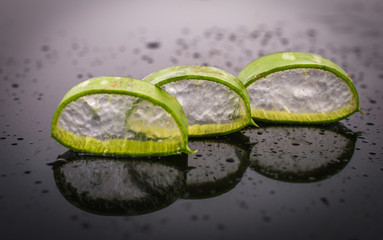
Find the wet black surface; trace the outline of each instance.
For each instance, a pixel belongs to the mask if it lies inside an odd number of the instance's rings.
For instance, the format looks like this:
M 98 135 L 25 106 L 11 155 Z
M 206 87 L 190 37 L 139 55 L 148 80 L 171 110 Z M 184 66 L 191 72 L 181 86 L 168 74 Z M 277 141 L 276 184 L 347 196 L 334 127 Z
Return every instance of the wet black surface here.
M 154 1 L 149 4 L 137 1 L 90 2 L 23 1 L 15 2 L 6 0 L 0 3 L 0 185 L 0 238 L 5 239 L 278 239 L 382 239 L 383 194 L 382 93 L 383 71 L 383 5 L 381 1 L 290 1 L 213 1 Z M 357 113 L 335 124 L 314 126 L 260 125 L 260 128 L 248 128 L 229 136 L 205 139 L 191 139 L 190 146 L 199 149 L 199 153 L 175 159 L 115 159 L 74 155 L 50 138 L 50 123 L 54 112 L 65 93 L 76 84 L 91 77 L 104 75 L 125 76 L 141 79 L 153 72 L 170 66 L 192 64 L 216 66 L 236 75 L 248 63 L 258 57 L 278 51 L 299 51 L 315 53 L 330 59 L 345 69 L 351 76 L 359 93 L 361 109 L 366 113 Z M 75 167 L 84 177 L 82 182 L 64 175 L 64 166 Z M 117 187 L 132 183 L 138 190 L 132 193 L 129 188 L 111 193 L 102 183 Z M 143 192 L 149 195 L 143 198 L 136 197 Z M 116 200 L 116 194 L 125 200 Z M 58 160 L 55 165 L 47 165 Z

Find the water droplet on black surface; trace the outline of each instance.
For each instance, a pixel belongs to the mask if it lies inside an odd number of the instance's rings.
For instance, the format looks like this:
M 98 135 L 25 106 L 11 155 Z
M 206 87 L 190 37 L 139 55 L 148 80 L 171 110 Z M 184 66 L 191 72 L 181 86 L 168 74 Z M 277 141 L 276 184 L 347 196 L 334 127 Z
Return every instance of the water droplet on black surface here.
M 314 29 L 308 29 L 307 31 L 307 35 L 310 37 L 315 37 L 317 35 L 317 31 Z
M 224 224 L 217 224 L 217 229 L 220 230 L 225 230 L 226 228 Z
M 264 216 L 262 219 L 264 220 L 262 221 L 269 222 L 271 221 L 271 218 L 267 216 Z
M 256 39 L 259 35 L 258 31 L 253 31 L 250 35 L 251 38 Z
M 81 225 L 83 229 L 89 229 L 91 226 L 89 223 L 85 222 L 84 221 Z
M 161 45 L 160 42 L 150 42 L 146 44 L 146 47 L 149 49 L 156 49 L 160 48 Z
M 231 41 L 235 41 L 236 39 L 236 35 L 234 34 L 230 34 L 229 37 L 230 42 Z
M 330 205 L 328 199 L 324 197 L 323 197 L 320 199 L 321 201 L 324 205 L 329 206 Z
M 28 171 L 24 171 L 24 174 L 30 174 L 32 172 L 30 171 L 26 170 Z
M 289 42 L 290 41 L 286 38 L 282 38 L 281 41 L 282 46 L 283 45 L 287 45 Z
M 228 158 L 227 160 L 226 158 L 226 162 L 230 162 L 231 163 L 236 161 L 232 158 Z
M 13 83 L 12 86 L 14 88 L 18 88 L 19 86 L 19 84 L 15 83 Z
M 41 48 L 42 52 L 43 50 L 44 52 L 49 51 L 50 47 L 47 45 L 43 45 Z
M 125 52 L 126 51 L 126 47 L 124 46 L 120 46 L 119 49 L 120 52 Z

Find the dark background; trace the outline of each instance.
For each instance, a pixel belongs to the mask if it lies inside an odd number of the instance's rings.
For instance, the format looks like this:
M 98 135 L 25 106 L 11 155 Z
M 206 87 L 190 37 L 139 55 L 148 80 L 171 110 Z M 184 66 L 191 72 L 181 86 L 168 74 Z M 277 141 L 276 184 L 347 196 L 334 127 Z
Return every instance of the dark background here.
M 382 239 L 383 192 L 382 110 L 383 54 L 383 2 L 378 0 L 264 1 L 239 0 L 233 1 L 204 0 L 186 1 L 88 1 L 0 0 L 0 238 L 5 239 L 232 239 Z M 245 159 L 250 165 L 227 182 L 223 181 L 218 194 L 196 199 L 178 199 L 167 207 L 154 212 L 135 216 L 104 216 L 84 211 L 69 202 L 57 188 L 50 163 L 67 150 L 50 138 L 50 123 L 55 110 L 65 93 L 75 85 L 93 76 L 114 75 L 141 79 L 151 73 L 170 66 L 191 64 L 216 66 L 236 75 L 249 62 L 261 56 L 278 51 L 298 51 L 315 53 L 332 60 L 346 70 L 353 80 L 360 96 L 360 107 L 365 113 L 357 113 L 337 124 L 312 128 L 299 126 L 293 132 L 290 126 L 264 126 L 245 129 L 240 133 L 250 138 L 229 143 L 226 138 L 212 139 L 224 149 L 208 155 L 209 146 L 204 139 L 193 143 L 200 148 L 200 156 L 207 165 L 212 164 L 239 148 L 251 155 Z M 279 161 L 274 149 L 280 150 L 288 163 L 305 164 L 305 159 L 325 163 L 317 172 L 303 170 L 299 173 L 286 172 L 287 178 L 277 171 L 262 168 L 256 164 L 270 158 Z M 189 155 L 188 166 L 193 166 L 196 158 Z M 306 143 L 290 145 L 303 137 Z M 313 149 L 307 140 L 317 146 L 317 154 Z M 244 156 L 237 154 L 238 160 Z

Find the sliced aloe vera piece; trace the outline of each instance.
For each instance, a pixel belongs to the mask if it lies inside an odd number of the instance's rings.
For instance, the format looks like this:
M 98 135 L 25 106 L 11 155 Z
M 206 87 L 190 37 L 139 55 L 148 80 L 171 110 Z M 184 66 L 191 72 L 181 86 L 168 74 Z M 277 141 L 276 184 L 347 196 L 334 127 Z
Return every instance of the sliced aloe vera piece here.
M 94 154 L 113 155 L 147 156 L 156 155 L 170 155 L 184 152 L 191 153 L 187 145 L 188 138 L 187 131 L 187 119 L 180 104 L 170 95 L 161 89 L 151 84 L 138 80 L 119 77 L 99 77 L 82 82 L 70 90 L 64 97 L 57 109 L 52 121 L 51 132 L 53 138 L 63 145 L 73 150 Z
M 178 66 L 161 70 L 148 76 L 144 80 L 160 87 L 172 95 L 175 96 L 182 106 L 187 116 L 188 122 L 188 132 L 190 136 L 206 136 L 227 134 L 238 130 L 250 124 L 255 124 L 251 118 L 250 101 L 247 91 L 243 84 L 233 76 L 226 72 L 217 68 L 201 66 Z
M 73 205 L 85 211 L 98 215 L 121 216 L 141 215 L 159 210 L 171 204 L 179 198 L 185 190 L 186 180 L 187 155 L 186 154 L 158 158 L 154 157 L 148 158 L 115 158 L 104 156 L 96 156 L 76 154 L 74 151 L 69 151 L 58 157 L 58 161 L 53 164 L 53 172 L 57 187 L 65 198 Z
M 238 74 L 237 78 L 241 80 L 247 88 L 251 101 L 251 110 L 253 118 L 257 120 L 269 122 L 304 123 L 326 123 L 338 121 L 347 117 L 359 110 L 359 100 L 357 91 L 352 81 L 344 70 L 331 61 L 317 55 L 307 53 L 289 52 L 283 52 L 264 56 L 250 63 Z
M 257 130 L 247 129 L 244 131 L 244 135 L 249 137 L 251 141 L 254 145 L 250 155 L 250 168 L 263 175 L 280 181 L 293 182 L 313 182 L 322 180 L 330 177 L 338 173 L 346 166 L 353 156 L 356 141 L 358 134 L 351 131 L 339 123 L 334 124 L 309 126 L 280 126 L 275 125 L 263 126 Z

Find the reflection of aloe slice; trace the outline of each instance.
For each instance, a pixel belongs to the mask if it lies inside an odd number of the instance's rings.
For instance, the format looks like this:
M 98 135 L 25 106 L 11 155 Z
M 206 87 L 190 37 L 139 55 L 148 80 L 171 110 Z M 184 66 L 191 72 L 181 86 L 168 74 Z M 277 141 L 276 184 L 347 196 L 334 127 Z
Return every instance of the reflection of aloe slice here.
M 186 180 L 185 171 L 187 160 L 187 155 L 181 155 L 169 157 L 153 158 L 129 159 L 78 155 L 73 152 L 69 151 L 62 157 L 68 158 L 53 166 L 55 180 L 57 186 L 65 198 L 74 205 L 79 208 L 92 213 L 102 215 L 137 215 L 152 212 L 163 208 L 173 203 L 184 192 Z
M 190 155 L 188 161 L 189 170 L 187 174 L 187 188 L 183 198 L 197 199 L 204 198 L 208 198 L 220 195 L 230 190 L 235 187 L 242 177 L 249 164 L 248 159 L 249 155 L 248 138 L 243 135 L 239 132 L 217 138 L 193 140 L 189 142 L 193 147 L 198 147 L 199 151 L 198 154 Z
M 250 155 L 250 167 L 256 171 L 268 177 L 283 181 L 296 182 L 307 182 L 318 181 L 329 177 L 335 174 L 345 167 L 350 160 L 353 154 L 357 135 L 344 127 L 343 125 L 338 124 L 334 125 L 305 127 L 307 126 L 280 126 L 270 125 L 257 130 L 247 129 L 244 134 L 250 137 L 255 144 Z

